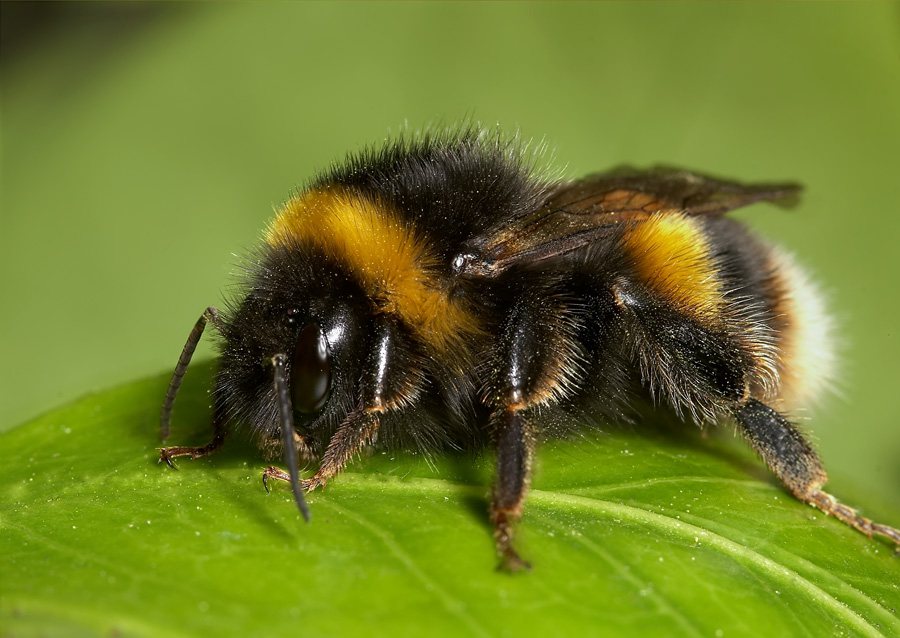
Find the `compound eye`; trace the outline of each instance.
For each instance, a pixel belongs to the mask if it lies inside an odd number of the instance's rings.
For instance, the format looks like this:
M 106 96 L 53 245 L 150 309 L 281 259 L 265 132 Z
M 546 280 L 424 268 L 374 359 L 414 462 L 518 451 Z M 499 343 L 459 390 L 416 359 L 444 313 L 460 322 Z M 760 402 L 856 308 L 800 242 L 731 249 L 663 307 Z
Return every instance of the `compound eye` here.
M 331 376 L 327 342 L 317 323 L 310 323 L 300 331 L 291 365 L 291 384 L 293 408 L 300 413 L 315 413 L 323 408 L 330 394 Z

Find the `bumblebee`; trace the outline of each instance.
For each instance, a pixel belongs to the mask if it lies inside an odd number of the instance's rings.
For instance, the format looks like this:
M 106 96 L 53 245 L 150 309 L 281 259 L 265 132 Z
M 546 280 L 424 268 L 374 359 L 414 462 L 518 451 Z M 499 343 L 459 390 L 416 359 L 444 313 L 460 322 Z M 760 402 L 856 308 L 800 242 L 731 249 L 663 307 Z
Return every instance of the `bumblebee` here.
M 723 214 L 754 202 L 789 203 L 801 190 L 796 184 L 743 184 L 679 170 L 622 168 L 570 182 L 548 178 L 535 168 L 536 155 L 497 132 L 471 128 L 395 140 L 380 149 L 368 149 L 323 172 L 278 210 L 262 245 L 246 266 L 243 296 L 220 312 L 210 305 L 191 331 L 165 397 L 161 418 L 162 438 L 167 439 L 174 401 L 196 345 L 210 321 L 222 339 L 214 388 L 213 439 L 203 447 L 161 447 L 160 461 L 208 456 L 220 448 L 232 428 L 248 428 L 266 454 L 283 459 L 284 469 L 270 465 L 262 474 L 267 491 L 271 478 L 289 483 L 300 512 L 310 520 L 303 492 L 326 486 L 363 448 L 377 443 L 429 451 L 492 444 L 496 452 L 496 477 L 488 510 L 502 567 L 515 571 L 529 566 L 514 549 L 513 535 L 529 486 L 536 442 L 594 422 L 629 421 L 642 401 L 660 404 L 700 426 L 730 419 L 790 493 L 870 536 L 880 534 L 900 544 L 900 531 L 867 520 L 823 490 L 827 476 L 818 455 L 786 414 L 812 402 L 827 383 L 832 360 L 827 320 L 816 288 L 790 258 Z M 300 479 L 299 461 L 319 463 L 314 476 Z

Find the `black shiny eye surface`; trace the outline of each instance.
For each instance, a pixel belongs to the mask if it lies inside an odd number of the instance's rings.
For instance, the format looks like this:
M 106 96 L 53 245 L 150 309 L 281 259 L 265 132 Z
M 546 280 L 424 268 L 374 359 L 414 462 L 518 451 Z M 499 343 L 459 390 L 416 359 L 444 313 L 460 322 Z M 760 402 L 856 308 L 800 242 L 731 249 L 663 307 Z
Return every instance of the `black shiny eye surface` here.
M 314 413 L 323 408 L 330 394 L 331 375 L 327 341 L 316 323 L 309 323 L 300 331 L 291 364 L 291 391 L 294 410 L 303 413 Z

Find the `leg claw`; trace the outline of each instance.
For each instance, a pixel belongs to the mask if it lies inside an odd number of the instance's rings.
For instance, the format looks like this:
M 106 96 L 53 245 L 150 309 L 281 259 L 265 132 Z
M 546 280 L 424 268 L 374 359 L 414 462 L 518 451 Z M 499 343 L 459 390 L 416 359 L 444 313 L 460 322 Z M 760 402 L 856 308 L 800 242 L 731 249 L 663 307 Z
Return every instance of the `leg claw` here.
M 268 483 L 269 478 L 280 480 L 290 484 L 290 474 L 287 472 L 275 466 L 269 466 L 263 473 L 262 478 L 264 486 L 268 494 L 270 490 Z M 319 487 L 324 487 L 326 481 L 317 475 L 310 478 L 300 480 L 300 487 L 308 492 L 312 491 Z
M 501 557 L 501 561 L 498 567 L 498 571 L 502 571 L 510 573 L 515 573 L 523 571 L 527 572 L 531 571 L 532 567 L 530 563 L 524 560 L 510 547 Z
M 300 481 L 300 487 L 308 492 L 313 492 L 316 488 L 321 487 L 324 489 L 325 481 L 321 479 L 316 475 L 308 479 L 304 479 Z
M 272 478 L 290 483 L 290 475 L 283 470 L 274 466 L 269 466 L 263 471 L 262 479 L 264 487 L 268 494 L 270 490 L 267 479 Z
M 164 461 L 169 467 L 175 470 L 178 470 L 178 468 L 174 463 L 166 448 L 159 448 L 160 456 L 157 463 L 159 463 Z

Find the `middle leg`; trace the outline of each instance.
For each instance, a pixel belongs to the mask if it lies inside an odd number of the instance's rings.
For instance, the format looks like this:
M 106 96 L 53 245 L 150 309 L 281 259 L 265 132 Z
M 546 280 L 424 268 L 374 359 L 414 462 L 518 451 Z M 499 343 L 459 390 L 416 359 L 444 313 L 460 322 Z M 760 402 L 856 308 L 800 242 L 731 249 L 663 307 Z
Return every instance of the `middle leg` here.
M 530 564 L 521 558 L 513 546 L 513 524 L 521 518 L 524 499 L 530 483 L 531 469 L 535 446 L 535 439 L 529 419 L 524 415 L 522 410 L 512 408 L 495 411 L 492 420 L 492 431 L 497 454 L 497 480 L 493 489 L 490 512 L 497 549 L 501 559 L 501 567 L 510 571 L 517 571 L 530 568 Z
M 496 480 L 492 493 L 490 512 L 501 569 L 517 571 L 531 567 L 520 557 L 513 544 L 514 525 L 521 518 L 523 505 L 530 483 L 533 457 L 540 425 L 535 419 L 539 408 L 553 406 L 579 385 L 583 358 L 582 349 L 575 335 L 579 327 L 578 315 L 566 303 L 562 296 L 531 288 L 522 291 L 508 314 L 494 353 L 490 401 L 492 408 L 490 422 L 492 438 L 496 451 Z

